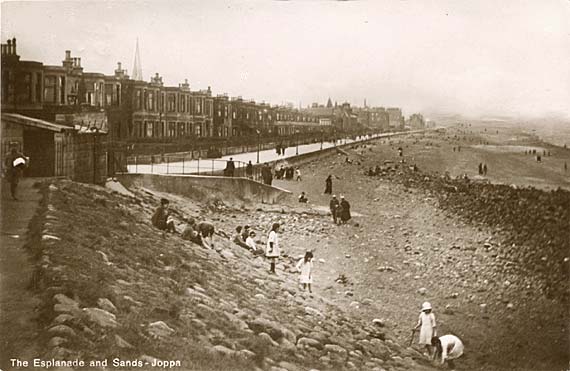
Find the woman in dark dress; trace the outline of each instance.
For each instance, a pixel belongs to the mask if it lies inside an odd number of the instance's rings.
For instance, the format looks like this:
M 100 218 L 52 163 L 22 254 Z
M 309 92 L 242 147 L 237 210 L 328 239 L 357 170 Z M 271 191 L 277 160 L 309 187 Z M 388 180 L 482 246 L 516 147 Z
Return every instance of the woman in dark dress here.
M 326 184 L 324 193 L 327 194 L 332 194 L 332 177 L 330 174 L 326 179 L 325 184 Z
M 340 215 L 340 219 L 341 217 L 342 224 L 346 224 L 347 221 L 351 219 L 350 209 L 350 205 L 348 201 L 343 197 L 345 196 L 341 196 L 340 209 L 341 207 Z

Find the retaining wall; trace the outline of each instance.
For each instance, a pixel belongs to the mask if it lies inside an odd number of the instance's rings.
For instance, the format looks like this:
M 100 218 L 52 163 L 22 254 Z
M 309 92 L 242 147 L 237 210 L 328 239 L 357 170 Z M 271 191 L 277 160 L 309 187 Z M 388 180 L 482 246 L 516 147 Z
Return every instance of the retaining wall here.
M 287 198 L 292 194 L 289 191 L 276 187 L 265 185 L 246 178 L 234 178 L 218 176 L 174 175 L 144 174 L 121 174 L 116 177 L 125 187 L 138 186 L 161 192 L 165 192 L 196 199 L 200 199 L 205 200 L 210 197 L 216 197 L 222 200 L 238 199 L 272 204 L 277 203 Z

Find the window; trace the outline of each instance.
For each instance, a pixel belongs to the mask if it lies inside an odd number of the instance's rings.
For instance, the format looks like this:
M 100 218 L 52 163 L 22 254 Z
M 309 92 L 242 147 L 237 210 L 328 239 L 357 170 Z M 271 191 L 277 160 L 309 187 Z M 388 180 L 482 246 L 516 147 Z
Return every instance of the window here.
M 154 93 L 155 92 L 151 91 L 149 92 L 148 93 L 148 108 L 150 111 L 154 111 L 155 100 L 154 99 Z
M 36 77 L 35 96 L 35 101 L 37 102 L 41 102 L 42 100 L 42 74 L 37 72 Z
M 153 122 L 147 122 L 146 125 L 146 136 L 149 137 L 153 137 L 153 131 L 154 127 Z
M 54 76 L 46 76 L 44 80 L 44 93 L 45 101 L 49 103 L 55 103 L 56 101 L 56 90 L 57 86 L 56 81 L 56 77 Z
M 176 108 L 176 98 L 175 94 L 168 94 L 168 111 L 171 112 L 175 112 Z
M 194 134 L 198 137 L 201 137 L 202 130 L 200 129 L 202 129 L 201 124 L 197 124 L 196 126 L 195 124 L 195 130 Z
M 135 93 L 135 109 L 140 110 L 141 108 L 141 92 L 138 88 Z
M 232 113 L 232 118 L 235 119 L 236 119 L 236 113 L 234 110 Z
M 166 112 L 166 97 L 165 93 L 161 93 L 161 106 L 162 104 L 161 110 L 162 112 Z
M 218 117 L 221 117 L 222 115 L 221 110 L 218 110 L 217 113 Z
M 196 102 L 196 114 L 201 114 L 201 99 L 197 99 Z
M 176 133 L 176 123 L 174 122 L 169 122 L 168 125 L 168 136 L 171 137 L 175 137 Z

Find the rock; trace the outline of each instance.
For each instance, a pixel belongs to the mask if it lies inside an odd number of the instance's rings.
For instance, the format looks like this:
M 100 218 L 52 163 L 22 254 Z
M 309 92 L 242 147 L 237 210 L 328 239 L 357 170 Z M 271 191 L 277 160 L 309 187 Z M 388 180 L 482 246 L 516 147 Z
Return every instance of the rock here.
M 325 318 L 325 315 L 316 309 L 312 308 L 307 306 L 306 308 L 305 306 L 305 313 L 309 315 L 319 316 L 320 317 Z
M 219 252 L 219 253 L 222 257 L 228 260 L 234 259 L 236 258 L 234 254 L 229 250 L 224 249 Z
M 84 314 L 89 321 L 94 323 L 102 327 L 107 327 L 114 328 L 118 326 L 115 315 L 102 309 L 98 308 L 84 308 L 83 311 Z
M 347 356 L 348 354 L 347 350 L 340 346 L 335 344 L 325 344 L 324 347 L 325 351 L 332 353 L 338 354 L 343 356 Z
M 66 322 L 71 322 L 75 317 L 69 314 L 64 313 L 59 315 L 52 321 L 52 323 L 57 324 L 62 324 Z
M 42 237 L 42 241 L 51 241 L 55 240 L 58 241 L 62 239 L 60 237 L 48 234 L 43 234 Z
M 102 309 L 112 313 L 117 313 L 117 309 L 115 306 L 109 299 L 105 298 L 99 298 L 97 302 L 97 305 Z
M 278 341 L 283 338 L 284 334 L 279 324 L 263 318 L 259 317 L 251 321 L 246 322 L 250 329 L 256 333 L 260 333 L 263 332 L 269 334 L 274 341 Z
M 211 352 L 217 355 L 228 357 L 232 356 L 237 353 L 233 350 L 226 347 L 222 345 L 217 345 L 210 348 L 210 350 Z
M 56 334 L 72 338 L 76 336 L 76 332 L 71 327 L 64 325 L 58 325 L 51 327 L 48 331 L 48 333 L 52 334 Z
M 509 302 L 506 307 L 508 308 L 506 309 L 514 309 L 514 304 L 510 302 Z
M 373 319 L 373 321 L 372 321 L 376 326 L 381 327 L 385 327 L 385 320 L 383 319 Z
M 115 341 L 116 345 L 120 348 L 127 349 L 132 349 L 135 347 L 120 337 L 119 335 L 115 334 Z
M 237 354 L 235 354 L 242 358 L 247 359 L 251 359 L 257 355 L 253 352 L 247 349 L 245 349 L 238 351 Z
M 262 332 L 257 335 L 263 340 L 263 341 L 265 344 L 277 347 L 279 344 L 272 339 L 270 335 L 264 332 Z
M 58 303 L 54 305 L 54 311 L 60 313 L 77 313 L 80 311 L 78 303 L 74 300 L 62 294 L 56 294 L 53 298 Z
M 349 305 L 349 307 L 358 309 L 360 304 L 358 301 L 352 301 Z
M 427 289 L 424 287 L 421 288 L 416 291 L 421 295 L 425 295 L 427 293 Z
M 266 298 L 265 295 L 264 295 L 260 293 L 257 294 L 253 296 L 258 299 L 264 299 Z
M 55 347 L 59 346 L 67 342 L 68 340 L 65 338 L 64 338 L 56 336 L 52 337 L 48 343 L 48 347 L 52 348 Z
M 147 329 L 150 335 L 156 338 L 161 338 L 166 337 L 170 335 L 175 332 L 175 330 L 171 328 L 165 323 L 162 321 L 157 321 L 149 324 Z
M 288 371 L 302 371 L 303 369 L 289 362 L 283 361 L 282 361 L 278 363 L 278 366 Z
M 371 299 L 367 298 L 363 300 L 362 303 L 364 305 L 369 306 L 373 304 L 373 301 Z
M 453 315 L 454 313 L 453 309 L 452 309 L 451 305 L 447 304 L 445 307 L 444 311 L 443 312 L 444 314 Z
M 347 291 L 343 294 L 345 294 L 345 296 L 349 296 L 350 297 L 354 296 L 353 292 L 349 291 Z
M 301 337 L 297 342 L 297 347 L 300 348 L 309 348 L 307 347 L 315 348 L 321 350 L 323 349 L 323 345 L 317 340 L 310 338 L 305 337 Z

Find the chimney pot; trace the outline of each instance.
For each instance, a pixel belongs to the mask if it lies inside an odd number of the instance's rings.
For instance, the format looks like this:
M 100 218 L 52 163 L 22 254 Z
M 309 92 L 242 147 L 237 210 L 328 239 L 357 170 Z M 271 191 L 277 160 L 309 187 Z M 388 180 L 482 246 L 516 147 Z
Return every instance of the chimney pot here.
M 70 50 L 66 50 L 65 52 L 66 58 L 66 60 L 69 60 L 71 57 L 71 52 Z
M 121 62 L 119 62 L 117 63 L 118 67 L 118 70 L 121 70 Z

